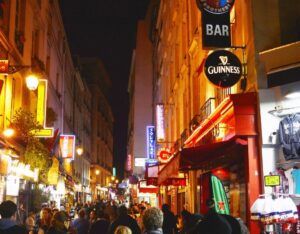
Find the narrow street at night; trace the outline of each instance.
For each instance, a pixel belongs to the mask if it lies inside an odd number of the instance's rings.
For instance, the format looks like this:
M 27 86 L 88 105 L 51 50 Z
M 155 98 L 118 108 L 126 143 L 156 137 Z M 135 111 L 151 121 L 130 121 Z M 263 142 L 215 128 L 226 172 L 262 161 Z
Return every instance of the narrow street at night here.
M 25 0 L 0 0 L 0 234 L 300 234 L 300 0 L 295 0 Z

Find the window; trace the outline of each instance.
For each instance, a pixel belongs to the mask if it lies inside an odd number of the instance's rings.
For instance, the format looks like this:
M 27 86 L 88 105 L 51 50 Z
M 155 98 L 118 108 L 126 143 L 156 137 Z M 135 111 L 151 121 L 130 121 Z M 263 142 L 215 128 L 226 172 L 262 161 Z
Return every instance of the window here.
M 24 33 L 25 23 L 25 0 L 16 0 L 16 7 L 15 26 L 15 44 L 18 50 L 21 54 L 23 54 L 25 39 Z

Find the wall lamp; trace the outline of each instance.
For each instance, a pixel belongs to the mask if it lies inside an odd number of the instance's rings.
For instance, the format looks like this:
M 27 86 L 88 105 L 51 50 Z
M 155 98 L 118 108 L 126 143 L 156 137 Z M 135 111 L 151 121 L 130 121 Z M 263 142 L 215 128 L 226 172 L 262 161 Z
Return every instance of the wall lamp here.
M 18 72 L 24 69 L 30 69 L 36 66 L 26 65 L 9 65 L 9 61 L 7 60 L 0 60 L 0 74 L 13 74 Z M 26 85 L 29 90 L 33 90 L 32 91 L 37 89 L 39 83 L 39 79 L 33 72 L 29 72 L 31 73 L 25 78 L 26 80 Z

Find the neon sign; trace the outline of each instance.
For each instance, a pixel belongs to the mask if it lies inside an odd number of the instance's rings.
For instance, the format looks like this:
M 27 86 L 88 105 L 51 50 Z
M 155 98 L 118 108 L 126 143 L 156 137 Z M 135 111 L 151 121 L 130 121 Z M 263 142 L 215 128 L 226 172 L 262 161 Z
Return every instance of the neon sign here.
M 147 126 L 146 130 L 147 132 L 147 158 L 150 159 L 155 159 L 156 150 L 155 133 L 155 127 L 153 126 Z
M 165 137 L 164 122 L 164 108 L 163 104 L 157 104 L 156 107 L 156 132 L 157 142 L 161 142 L 165 141 Z
M 67 159 L 74 159 L 75 149 L 75 139 L 76 139 L 75 135 L 60 135 L 60 147 L 62 158 Z

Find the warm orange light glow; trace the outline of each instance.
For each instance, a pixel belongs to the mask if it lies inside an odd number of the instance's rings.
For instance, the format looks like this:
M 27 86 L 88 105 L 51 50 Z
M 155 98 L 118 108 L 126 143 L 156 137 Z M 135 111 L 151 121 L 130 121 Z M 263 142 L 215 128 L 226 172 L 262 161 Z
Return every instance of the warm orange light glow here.
M 36 76 L 31 74 L 32 75 L 27 76 L 26 79 L 26 84 L 28 89 L 32 91 L 36 90 L 38 86 L 39 82 L 39 80 Z
M 97 175 L 99 175 L 100 171 L 98 170 L 96 170 L 95 173 Z
M 79 147 L 76 149 L 76 151 L 79 156 L 83 154 L 83 148 Z
M 15 133 L 14 129 L 8 128 L 4 130 L 3 133 L 4 136 L 10 138 L 8 137 L 12 137 Z

